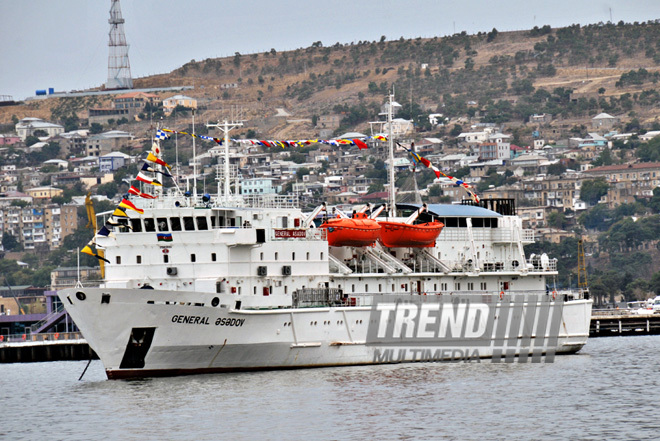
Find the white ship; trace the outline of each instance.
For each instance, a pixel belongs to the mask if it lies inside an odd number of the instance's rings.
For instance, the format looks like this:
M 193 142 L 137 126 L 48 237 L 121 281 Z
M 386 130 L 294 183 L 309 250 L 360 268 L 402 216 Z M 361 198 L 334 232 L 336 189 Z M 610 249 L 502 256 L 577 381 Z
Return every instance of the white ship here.
M 152 200 L 133 200 L 145 213 L 121 219 L 111 235 L 95 237 L 108 262 L 102 287 L 66 289 L 58 293 L 65 307 L 103 363 L 109 379 L 245 370 L 314 367 L 464 358 L 539 354 L 576 352 L 587 342 L 592 301 L 579 294 L 557 296 L 555 291 L 556 261 L 545 255 L 526 257 L 523 246 L 534 241 L 533 231 L 524 229 L 511 200 L 483 200 L 490 209 L 471 205 L 431 205 L 421 210 L 419 206 L 398 204 L 399 217 L 361 216 L 404 226 L 442 222 L 444 228 L 430 244 L 398 242 L 388 248 L 378 240 L 364 246 L 329 244 L 329 237 L 338 229 L 318 227 L 314 221 L 321 209 L 307 215 L 298 208 L 296 198 L 277 195 L 247 196 L 232 194 L 225 179 L 216 197 L 189 195 L 172 188 Z M 510 313 L 506 352 L 500 351 L 495 333 L 478 352 L 463 352 L 460 345 L 443 342 L 425 351 L 408 350 L 408 342 L 391 351 L 367 342 L 369 326 L 377 326 L 372 305 L 388 294 L 404 295 L 412 299 L 471 296 L 478 302 L 489 302 L 499 320 L 507 308 L 519 303 L 518 315 Z M 549 306 L 560 302 L 563 308 L 555 310 L 556 335 L 547 327 Z

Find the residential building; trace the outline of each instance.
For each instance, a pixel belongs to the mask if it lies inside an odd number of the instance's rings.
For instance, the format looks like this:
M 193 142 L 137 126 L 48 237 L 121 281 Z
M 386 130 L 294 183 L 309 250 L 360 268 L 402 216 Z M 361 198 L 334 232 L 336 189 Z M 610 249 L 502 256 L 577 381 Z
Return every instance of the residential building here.
M 51 272 L 51 290 L 61 290 L 67 288 L 74 288 L 79 280 L 85 283 L 85 286 L 90 286 L 99 285 L 101 278 L 101 272 L 99 267 L 92 267 L 83 266 L 79 267 L 59 267 Z
M 21 141 L 25 141 L 28 136 L 34 136 L 34 133 L 39 130 L 46 132 L 48 137 L 52 137 L 60 134 L 64 132 L 64 127 L 60 125 L 43 121 L 41 118 L 27 117 L 20 120 L 15 127 L 16 132 Z
M 44 250 L 58 248 L 66 236 L 74 232 L 77 226 L 77 208 L 72 205 L 49 205 L 44 207 L 38 207 L 30 206 L 26 207 L 12 206 L 7 206 L 0 208 L 0 238 L 5 234 L 12 234 L 26 250 Z
M 530 123 L 535 124 L 546 124 L 551 122 L 552 120 L 552 115 L 550 114 L 544 113 L 542 114 L 536 114 L 530 115 L 529 120 Z
M 545 176 L 541 175 L 528 179 L 522 181 L 523 197 L 526 201 L 531 202 L 536 206 L 550 207 L 565 210 L 567 209 L 576 210 L 576 204 L 580 195 L 581 180 L 576 173 L 572 175 L 554 176 Z
M 26 190 L 26 193 L 36 200 L 50 200 L 54 197 L 63 195 L 63 190 L 61 189 L 49 186 L 42 186 L 40 187 L 31 188 Z
M 131 156 L 121 152 L 111 152 L 104 155 L 99 158 L 99 170 L 104 173 L 113 172 L 131 162 Z
M 134 139 L 133 135 L 127 132 L 117 130 L 113 130 L 103 133 L 90 136 L 87 141 L 87 147 L 86 156 L 92 156 L 99 157 L 111 152 L 120 150 L 122 148 L 130 148 L 130 142 Z
M 13 145 L 17 143 L 21 142 L 21 138 L 19 136 L 10 134 L 0 134 L 0 145 Z
M 596 129 L 600 131 L 608 131 L 612 129 L 615 125 L 619 123 L 619 118 L 610 115 L 606 113 L 601 113 L 592 118 L 592 128 Z
M 280 192 L 282 188 L 282 186 L 274 185 L 275 179 L 269 178 L 252 178 L 250 179 L 243 179 L 241 182 L 241 194 L 245 195 L 258 194 L 276 194 Z
M 595 167 L 584 172 L 584 176 L 592 179 L 602 177 L 610 184 L 606 201 L 611 208 L 626 203 L 631 203 L 635 201 L 635 198 L 649 198 L 653 196 L 653 189 L 660 185 L 660 162 L 654 162 L 652 163 L 641 163 Z
M 197 100 L 193 98 L 179 94 L 162 100 L 164 113 L 170 115 L 177 106 L 181 106 L 187 108 L 193 109 L 197 109 Z
M 62 148 L 66 153 L 66 156 L 82 154 L 86 151 L 86 143 L 89 132 L 90 131 L 81 129 L 63 133 L 59 135 L 57 140 Z
M 110 119 L 117 120 L 123 118 L 134 119 L 136 115 L 142 113 L 147 103 L 152 103 L 157 99 L 157 95 L 141 92 L 129 92 L 115 97 L 111 107 L 103 108 L 92 108 L 88 109 L 89 124 L 96 123 L 107 124 Z

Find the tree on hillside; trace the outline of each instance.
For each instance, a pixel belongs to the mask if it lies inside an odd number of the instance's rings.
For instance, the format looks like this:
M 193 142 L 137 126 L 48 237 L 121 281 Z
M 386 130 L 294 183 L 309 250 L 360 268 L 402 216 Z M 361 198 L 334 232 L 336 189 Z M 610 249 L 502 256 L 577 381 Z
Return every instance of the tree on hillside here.
M 607 194 L 609 188 L 609 184 L 605 180 L 604 178 L 598 178 L 593 180 L 587 180 L 583 181 L 580 192 L 580 196 L 581 200 L 590 204 L 593 205 L 597 204 L 601 197 Z
M 30 135 L 26 137 L 25 141 L 25 145 L 28 147 L 29 147 L 37 143 L 39 140 L 36 136 Z
M 9 232 L 5 232 L 2 237 L 2 246 L 5 251 L 18 251 L 22 249 L 21 245 L 17 238 L 10 233 Z
M 103 131 L 103 127 L 102 124 L 94 122 L 94 123 L 91 124 L 90 129 L 90 134 L 98 134 L 102 132 Z

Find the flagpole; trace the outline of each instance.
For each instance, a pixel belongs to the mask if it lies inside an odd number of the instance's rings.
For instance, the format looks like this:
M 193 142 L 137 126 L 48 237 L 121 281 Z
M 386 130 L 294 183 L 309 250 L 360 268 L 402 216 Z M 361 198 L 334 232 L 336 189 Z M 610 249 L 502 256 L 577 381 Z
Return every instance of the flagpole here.
M 179 177 L 179 167 L 178 146 L 178 132 L 175 131 L 174 135 L 175 137 L 175 165 L 176 171 L 174 177 L 175 175 L 175 182 L 178 181 Z M 176 127 L 176 111 L 174 114 L 174 127 Z M 177 187 L 178 189 L 178 184 Z

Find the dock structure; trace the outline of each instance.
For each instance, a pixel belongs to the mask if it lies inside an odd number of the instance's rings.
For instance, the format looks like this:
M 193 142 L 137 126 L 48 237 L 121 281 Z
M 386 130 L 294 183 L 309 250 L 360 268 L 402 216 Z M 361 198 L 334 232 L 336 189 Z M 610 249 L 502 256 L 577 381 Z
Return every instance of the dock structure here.
M 623 309 L 624 310 L 593 310 L 590 325 L 590 337 L 624 336 L 639 335 L 656 335 L 660 334 L 660 314 L 637 314 L 632 311 Z
M 86 360 L 98 358 L 86 341 L 78 331 L 69 333 L 48 333 L 1 336 L 0 347 L 0 363 L 35 362 L 70 360 Z

